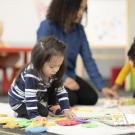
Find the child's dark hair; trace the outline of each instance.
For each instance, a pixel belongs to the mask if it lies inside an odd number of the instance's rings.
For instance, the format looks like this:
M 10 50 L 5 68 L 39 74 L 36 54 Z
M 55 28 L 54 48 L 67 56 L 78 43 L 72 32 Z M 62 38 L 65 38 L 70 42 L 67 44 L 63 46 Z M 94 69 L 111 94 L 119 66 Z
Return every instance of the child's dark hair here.
M 39 73 L 41 73 L 41 70 L 45 62 L 48 62 L 51 58 L 53 56 L 59 56 L 57 55 L 64 56 L 65 54 L 65 48 L 66 50 L 65 44 L 61 41 L 57 39 L 53 36 L 49 36 L 49 37 L 39 40 L 33 49 L 31 55 L 31 62 L 33 65 L 35 70 Z M 58 72 L 57 72 L 55 77 L 58 77 L 56 78 L 61 79 L 65 70 L 65 61 L 63 61 L 63 62 Z
M 128 52 L 128 55 L 129 59 L 134 61 L 135 59 L 135 38 Z

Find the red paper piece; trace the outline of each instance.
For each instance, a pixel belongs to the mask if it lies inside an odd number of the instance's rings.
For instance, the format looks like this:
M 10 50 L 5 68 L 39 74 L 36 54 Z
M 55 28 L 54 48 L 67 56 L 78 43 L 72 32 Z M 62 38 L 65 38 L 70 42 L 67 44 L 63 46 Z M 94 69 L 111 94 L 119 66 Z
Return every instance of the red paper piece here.
M 61 121 L 56 121 L 57 124 L 63 126 L 71 126 L 75 125 L 80 124 L 80 122 L 72 120 L 63 120 Z

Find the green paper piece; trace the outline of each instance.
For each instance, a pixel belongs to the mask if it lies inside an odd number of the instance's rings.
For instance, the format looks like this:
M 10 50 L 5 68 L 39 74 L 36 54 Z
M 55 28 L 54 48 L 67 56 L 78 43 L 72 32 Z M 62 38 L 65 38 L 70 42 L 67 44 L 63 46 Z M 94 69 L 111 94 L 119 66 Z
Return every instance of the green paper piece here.
M 18 123 L 19 127 L 26 127 L 30 125 L 32 121 L 27 119 L 20 119 L 22 120 L 18 120 Z
M 93 128 L 97 127 L 97 124 L 92 123 L 89 123 L 85 124 L 81 124 L 82 127 L 91 128 Z

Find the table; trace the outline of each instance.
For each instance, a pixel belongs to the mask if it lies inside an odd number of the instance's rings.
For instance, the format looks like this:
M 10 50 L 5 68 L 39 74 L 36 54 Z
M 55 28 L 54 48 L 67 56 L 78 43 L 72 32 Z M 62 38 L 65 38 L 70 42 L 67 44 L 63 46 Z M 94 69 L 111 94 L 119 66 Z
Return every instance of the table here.
M 26 64 L 28 61 L 28 53 L 31 52 L 32 48 L 30 47 L 25 48 L 23 47 L 0 47 L 0 54 L 2 52 L 13 53 L 17 52 L 25 54 L 24 55 L 24 63 Z
M 15 52 L 19 53 L 23 53 L 23 64 L 27 64 L 28 62 L 28 54 L 31 52 L 32 48 L 30 47 L 24 47 L 26 48 L 22 47 L 0 47 L 0 53 L 4 52 L 5 53 L 17 53 Z M 13 71 L 12 76 L 11 74 L 11 79 L 8 79 L 7 73 L 6 72 L 6 68 L 4 68 L 0 67 L 2 69 L 3 73 L 2 79 L 3 79 L 2 87 L 3 91 L 2 89 L 4 95 L 6 95 L 8 92 L 9 87 L 11 82 L 12 82 L 12 80 L 15 76 L 16 70 L 20 69 L 18 67 L 16 68 L 17 67 L 12 67 Z

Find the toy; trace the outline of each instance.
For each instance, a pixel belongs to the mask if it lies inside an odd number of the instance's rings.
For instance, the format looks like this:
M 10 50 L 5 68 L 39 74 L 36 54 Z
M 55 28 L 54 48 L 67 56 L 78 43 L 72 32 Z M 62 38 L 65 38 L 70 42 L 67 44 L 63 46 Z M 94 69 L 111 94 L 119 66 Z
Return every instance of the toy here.
M 45 118 L 39 117 L 37 118 L 33 118 L 31 124 L 28 126 L 31 128 L 36 127 L 45 126 L 46 124 Z
M 0 114 L 0 117 L 8 117 L 8 115 L 6 114 Z
M 7 118 L 0 120 L 0 124 L 5 124 L 9 122 L 14 122 L 15 120 L 15 118 Z
M 45 118 L 40 117 L 32 119 L 32 121 L 30 125 L 25 129 L 26 132 L 35 133 L 39 133 L 48 131 L 47 130 L 46 126 L 45 128 L 46 123 Z
M 133 98 L 121 98 L 119 101 L 119 105 L 135 105 L 135 99 Z
M 31 128 L 29 127 L 24 130 L 26 131 L 24 132 L 37 133 L 46 132 L 47 130 L 47 128 L 42 126 L 41 127 L 40 126 L 38 127 Z
M 88 123 L 86 124 L 82 124 L 82 127 L 90 128 L 94 128 L 97 127 L 97 124 L 92 123 Z
M 77 121 L 81 123 L 90 123 L 90 120 L 86 118 L 79 118 L 79 117 L 74 120 Z
M 0 124 L 4 125 L 1 127 L 6 128 L 12 128 L 10 129 L 18 127 L 18 124 L 15 118 L 10 118 L 6 119 L 0 120 Z
M 73 120 L 63 120 L 61 121 L 56 121 L 57 124 L 63 126 L 71 126 L 75 125 L 80 124 L 80 122 Z
M 21 119 L 17 121 L 19 122 L 18 123 L 19 127 L 23 128 L 27 127 L 31 124 L 32 120 L 25 119 Z

